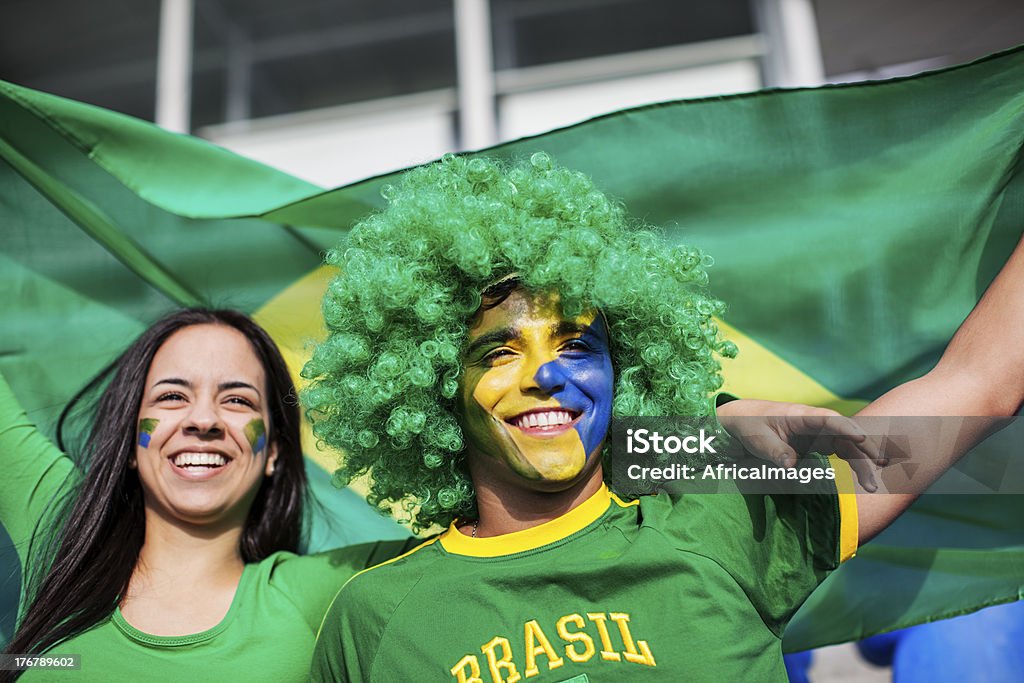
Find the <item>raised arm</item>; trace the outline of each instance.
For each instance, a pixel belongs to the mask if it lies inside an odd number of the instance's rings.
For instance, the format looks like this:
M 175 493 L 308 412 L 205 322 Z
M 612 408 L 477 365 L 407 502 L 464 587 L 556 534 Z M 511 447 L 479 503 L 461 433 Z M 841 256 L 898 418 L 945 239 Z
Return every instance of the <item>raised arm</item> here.
M 29 544 L 38 522 L 51 507 L 56 493 L 67 479 L 75 473 L 74 463 L 46 438 L 29 419 L 13 394 L 4 377 L 0 374 L 0 476 L 0 521 L 13 541 L 23 569 Z
M 896 387 L 866 407 L 858 416 L 885 416 L 902 417 L 925 416 L 986 416 L 997 417 L 1013 415 L 1024 401 L 1024 243 L 1023 239 L 978 304 L 957 331 L 936 367 L 924 376 Z M 921 492 L 951 466 L 966 452 L 998 426 L 998 420 L 966 420 L 958 438 L 941 437 L 930 422 L 905 420 L 900 423 L 915 463 L 920 463 L 912 481 L 899 486 L 901 491 L 912 485 L 911 493 L 889 494 L 870 494 L 858 487 L 859 540 L 862 544 L 874 537 L 906 509 Z

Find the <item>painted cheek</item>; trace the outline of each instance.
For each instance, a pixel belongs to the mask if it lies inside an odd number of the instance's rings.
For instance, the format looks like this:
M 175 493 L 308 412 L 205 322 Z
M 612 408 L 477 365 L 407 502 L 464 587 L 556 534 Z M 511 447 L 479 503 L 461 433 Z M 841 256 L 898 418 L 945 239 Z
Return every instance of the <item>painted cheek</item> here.
M 581 435 L 584 440 L 588 456 L 593 455 L 608 433 L 612 411 L 614 380 L 612 364 L 610 358 L 606 355 L 602 355 L 599 363 L 595 363 L 587 377 L 584 389 L 591 397 L 594 407 L 594 415 L 586 435 Z
M 143 448 L 149 448 L 153 433 L 160 420 L 152 418 L 143 418 L 139 420 L 138 434 L 139 433 L 138 443 Z
M 487 457 L 510 464 L 519 461 L 518 449 L 508 431 L 496 423 L 494 411 L 507 386 L 506 377 L 497 369 L 492 368 L 487 370 L 475 369 L 467 371 L 465 377 L 466 387 L 462 393 L 458 408 L 458 415 L 468 446 Z
M 466 370 L 465 379 L 465 388 L 462 393 L 458 408 L 459 418 L 465 431 L 465 435 L 474 446 L 483 452 L 489 452 L 491 430 L 490 409 L 497 401 L 499 394 L 493 385 L 493 381 L 488 381 L 489 372 L 476 369 Z
M 265 424 L 262 418 L 255 418 L 245 425 L 244 432 L 246 437 L 253 451 L 254 455 L 260 454 L 266 446 L 266 437 Z
M 472 400 L 475 404 L 476 409 L 490 414 L 500 399 L 502 394 L 502 390 L 506 383 L 502 381 L 501 376 L 493 371 L 484 373 L 476 378 L 476 383 L 471 392 Z
M 610 424 L 613 383 L 613 372 L 610 359 L 606 354 L 598 354 L 589 357 L 577 359 L 563 357 L 545 364 L 538 369 L 535 379 L 540 387 L 558 401 L 560 406 L 583 415 L 574 427 L 581 438 L 587 459 L 594 454 L 606 435 Z

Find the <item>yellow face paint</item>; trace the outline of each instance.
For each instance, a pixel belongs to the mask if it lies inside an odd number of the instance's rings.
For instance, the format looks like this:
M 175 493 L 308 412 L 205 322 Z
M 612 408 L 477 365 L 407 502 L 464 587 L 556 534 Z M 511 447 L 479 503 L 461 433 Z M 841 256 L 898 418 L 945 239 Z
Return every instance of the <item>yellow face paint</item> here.
M 589 459 L 599 453 L 609 426 L 613 388 L 613 373 L 605 324 L 594 309 L 572 319 L 563 316 L 557 293 L 535 294 L 515 289 L 503 303 L 483 312 L 470 333 L 459 396 L 459 415 L 467 437 L 470 455 L 482 455 L 506 465 L 515 475 L 532 481 L 572 483 L 584 470 Z

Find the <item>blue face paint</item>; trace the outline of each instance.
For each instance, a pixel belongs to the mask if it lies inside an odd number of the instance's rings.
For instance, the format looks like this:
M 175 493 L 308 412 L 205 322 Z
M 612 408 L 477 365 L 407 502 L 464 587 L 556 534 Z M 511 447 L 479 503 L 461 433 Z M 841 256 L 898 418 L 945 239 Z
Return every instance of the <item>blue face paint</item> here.
M 587 460 L 594 455 L 607 434 L 610 423 L 614 385 L 614 374 L 611 359 L 609 342 L 603 319 L 598 316 L 583 332 L 580 337 L 565 344 L 558 358 L 543 365 L 538 369 L 534 377 L 539 387 L 557 401 L 561 407 L 581 415 L 574 428 L 578 433 L 584 448 Z
M 464 371 L 459 383 L 459 416 L 467 441 L 467 453 L 481 467 L 507 468 L 523 479 L 547 484 L 573 482 L 598 470 L 587 466 L 591 456 L 597 454 L 609 428 L 614 383 L 609 344 L 604 323 L 594 309 L 571 319 L 563 315 L 557 293 L 534 293 L 516 289 L 498 306 L 483 311 L 472 329 L 462 359 Z

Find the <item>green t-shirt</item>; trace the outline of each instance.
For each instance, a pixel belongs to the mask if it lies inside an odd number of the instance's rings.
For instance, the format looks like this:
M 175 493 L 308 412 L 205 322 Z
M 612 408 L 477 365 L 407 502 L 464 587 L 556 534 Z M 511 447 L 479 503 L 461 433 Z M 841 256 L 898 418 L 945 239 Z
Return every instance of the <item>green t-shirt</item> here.
M 666 493 L 626 503 L 604 489 L 565 516 L 526 531 L 474 540 L 454 528 L 402 557 L 358 574 L 344 587 L 326 617 L 315 649 L 311 679 L 319 681 L 450 681 L 492 683 L 532 679 L 541 682 L 648 681 L 786 681 L 780 638 L 787 622 L 815 587 L 855 549 L 856 509 L 852 494 L 839 496 L 831 482 L 823 493 L 785 496 L 747 495 L 738 493 L 688 494 L 672 500 Z
M 219 624 L 206 631 L 182 636 L 154 636 L 131 627 L 118 610 L 91 629 L 54 648 L 49 654 L 80 654 L 81 670 L 29 670 L 21 681 L 207 681 L 221 683 L 225 681 L 306 681 L 317 628 L 340 585 L 357 571 L 395 556 L 406 546 L 402 540 L 354 546 L 315 555 L 302 556 L 280 551 L 259 562 L 246 565 L 229 611 Z
M 81 670 L 28 670 L 20 681 L 66 680 L 81 683 L 97 681 L 305 681 L 318 626 L 337 589 L 356 572 L 402 553 L 418 541 L 412 539 L 359 545 L 308 556 L 279 551 L 257 563 L 246 565 L 228 613 L 218 625 L 201 633 L 172 637 L 147 635 L 128 624 L 118 610 L 91 629 L 55 647 L 50 654 L 80 654 Z M 29 541 L 40 519 L 67 478 L 77 476 L 73 463 L 37 430 L 18 405 L 4 379 L 0 375 L 0 472 L 0 520 L 13 540 L 23 568 Z

